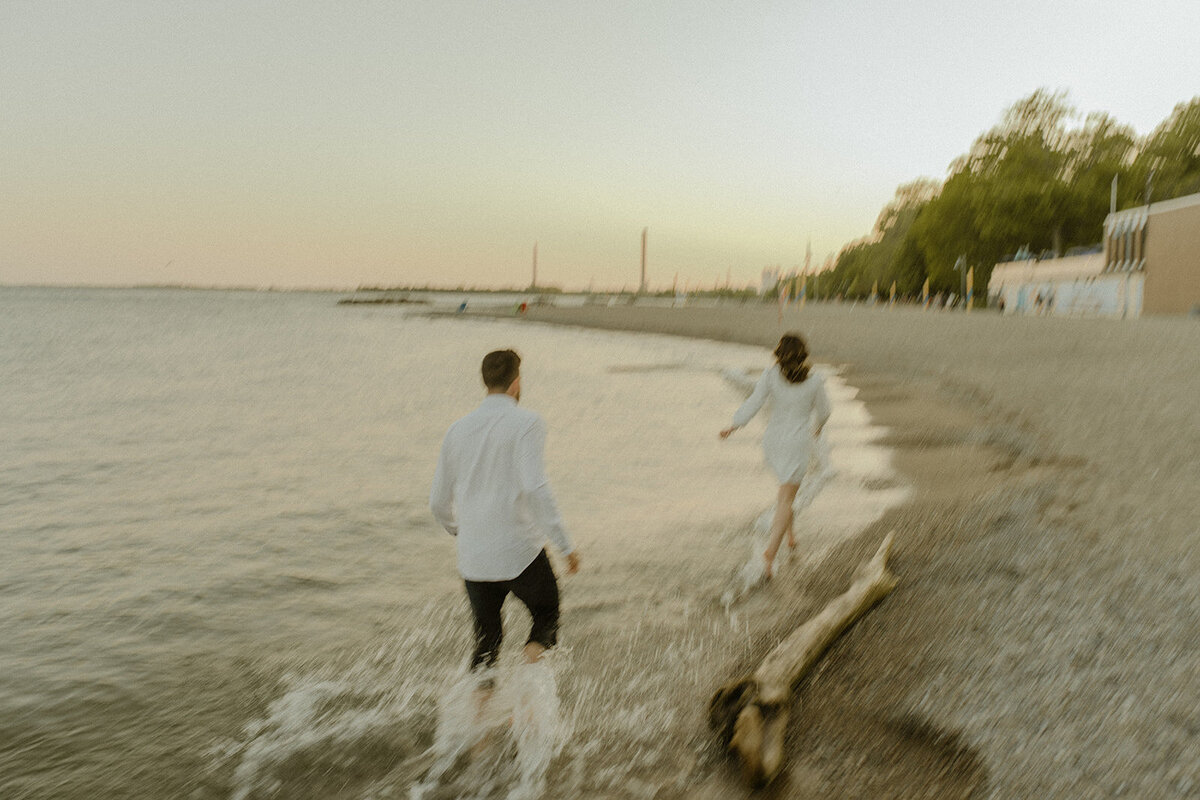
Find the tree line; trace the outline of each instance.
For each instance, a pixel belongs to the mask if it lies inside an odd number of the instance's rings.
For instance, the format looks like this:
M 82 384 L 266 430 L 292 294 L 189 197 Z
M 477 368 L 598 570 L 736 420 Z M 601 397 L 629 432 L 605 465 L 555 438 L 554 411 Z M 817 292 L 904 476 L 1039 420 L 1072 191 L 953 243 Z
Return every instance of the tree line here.
M 1104 112 L 1092 112 L 1075 126 L 1078 116 L 1065 93 L 1039 89 L 1006 109 L 1000 123 L 977 138 L 967 153 L 953 160 L 944 183 L 925 177 L 902 185 L 880 213 L 871 234 L 842 248 L 832 270 L 821 274 L 814 287 L 821 297 L 864 298 L 876 290 L 886 296 L 894 281 L 898 296 L 919 296 L 928 278 L 930 293 L 959 293 L 965 267 L 973 266 L 977 301 L 984 295 L 993 265 L 1022 252 L 1060 255 L 1102 243 L 1104 220 L 1110 209 L 1111 185 L 1116 177 L 1118 209 L 1200 192 L 1200 95 L 1179 105 L 1145 138 Z

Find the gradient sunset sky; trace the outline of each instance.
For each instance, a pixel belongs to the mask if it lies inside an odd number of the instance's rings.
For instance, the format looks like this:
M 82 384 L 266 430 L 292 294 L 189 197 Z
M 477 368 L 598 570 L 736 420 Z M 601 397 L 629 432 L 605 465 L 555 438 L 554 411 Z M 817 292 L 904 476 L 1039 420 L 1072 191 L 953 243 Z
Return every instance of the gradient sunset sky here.
M 637 287 L 642 229 L 648 227 L 650 287 L 757 283 L 762 268 L 802 266 L 810 239 L 814 264 L 867 232 L 898 184 L 923 176 L 943 178 L 948 165 L 1013 102 L 1041 87 L 1066 90 L 1080 112 L 1107 111 L 1143 135 L 1200 91 L 1200 2 L 860 2 L 305 2 L 63 2 L 0 0 L 0 284 L 176 284 L 302 287 L 421 284 L 492 287 L 528 285 L 532 248 L 538 242 L 540 282 L 569 289 Z

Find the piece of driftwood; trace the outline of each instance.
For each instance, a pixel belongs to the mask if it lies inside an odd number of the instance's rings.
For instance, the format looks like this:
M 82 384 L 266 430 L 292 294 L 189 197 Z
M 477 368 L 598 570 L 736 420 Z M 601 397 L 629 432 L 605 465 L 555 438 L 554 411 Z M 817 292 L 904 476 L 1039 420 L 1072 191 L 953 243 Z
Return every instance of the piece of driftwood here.
M 848 590 L 825 606 L 821 612 L 799 627 L 771 651 L 751 675 L 723 686 L 714 694 L 709 707 L 710 723 L 741 761 L 745 777 L 752 786 L 763 786 L 777 775 L 784 761 L 783 743 L 788 717 L 788 704 L 792 688 L 845 629 L 893 589 L 897 581 L 886 567 L 895 532 L 890 531 L 872 558 L 859 566 Z

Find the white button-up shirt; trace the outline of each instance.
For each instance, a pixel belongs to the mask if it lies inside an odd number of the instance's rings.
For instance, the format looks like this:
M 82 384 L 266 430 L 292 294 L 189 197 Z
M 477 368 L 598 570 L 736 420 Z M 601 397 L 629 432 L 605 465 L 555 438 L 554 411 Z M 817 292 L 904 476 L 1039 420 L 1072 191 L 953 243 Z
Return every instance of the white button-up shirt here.
M 435 519 L 457 539 L 458 569 L 465 580 L 496 581 L 514 579 L 535 559 L 548 537 L 564 555 L 573 550 L 548 482 L 544 467 L 545 424 L 537 413 L 520 408 L 508 394 L 489 394 L 476 410 L 452 424 L 443 440 L 429 501 Z

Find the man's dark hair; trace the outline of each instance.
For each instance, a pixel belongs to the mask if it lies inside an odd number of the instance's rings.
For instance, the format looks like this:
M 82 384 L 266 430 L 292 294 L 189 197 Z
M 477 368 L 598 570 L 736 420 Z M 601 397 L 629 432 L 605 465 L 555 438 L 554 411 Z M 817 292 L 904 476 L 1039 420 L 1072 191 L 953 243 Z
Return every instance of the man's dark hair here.
M 483 358 L 481 370 L 484 384 L 490 390 L 506 391 L 519 375 L 520 357 L 515 351 L 508 349 L 490 352 Z

